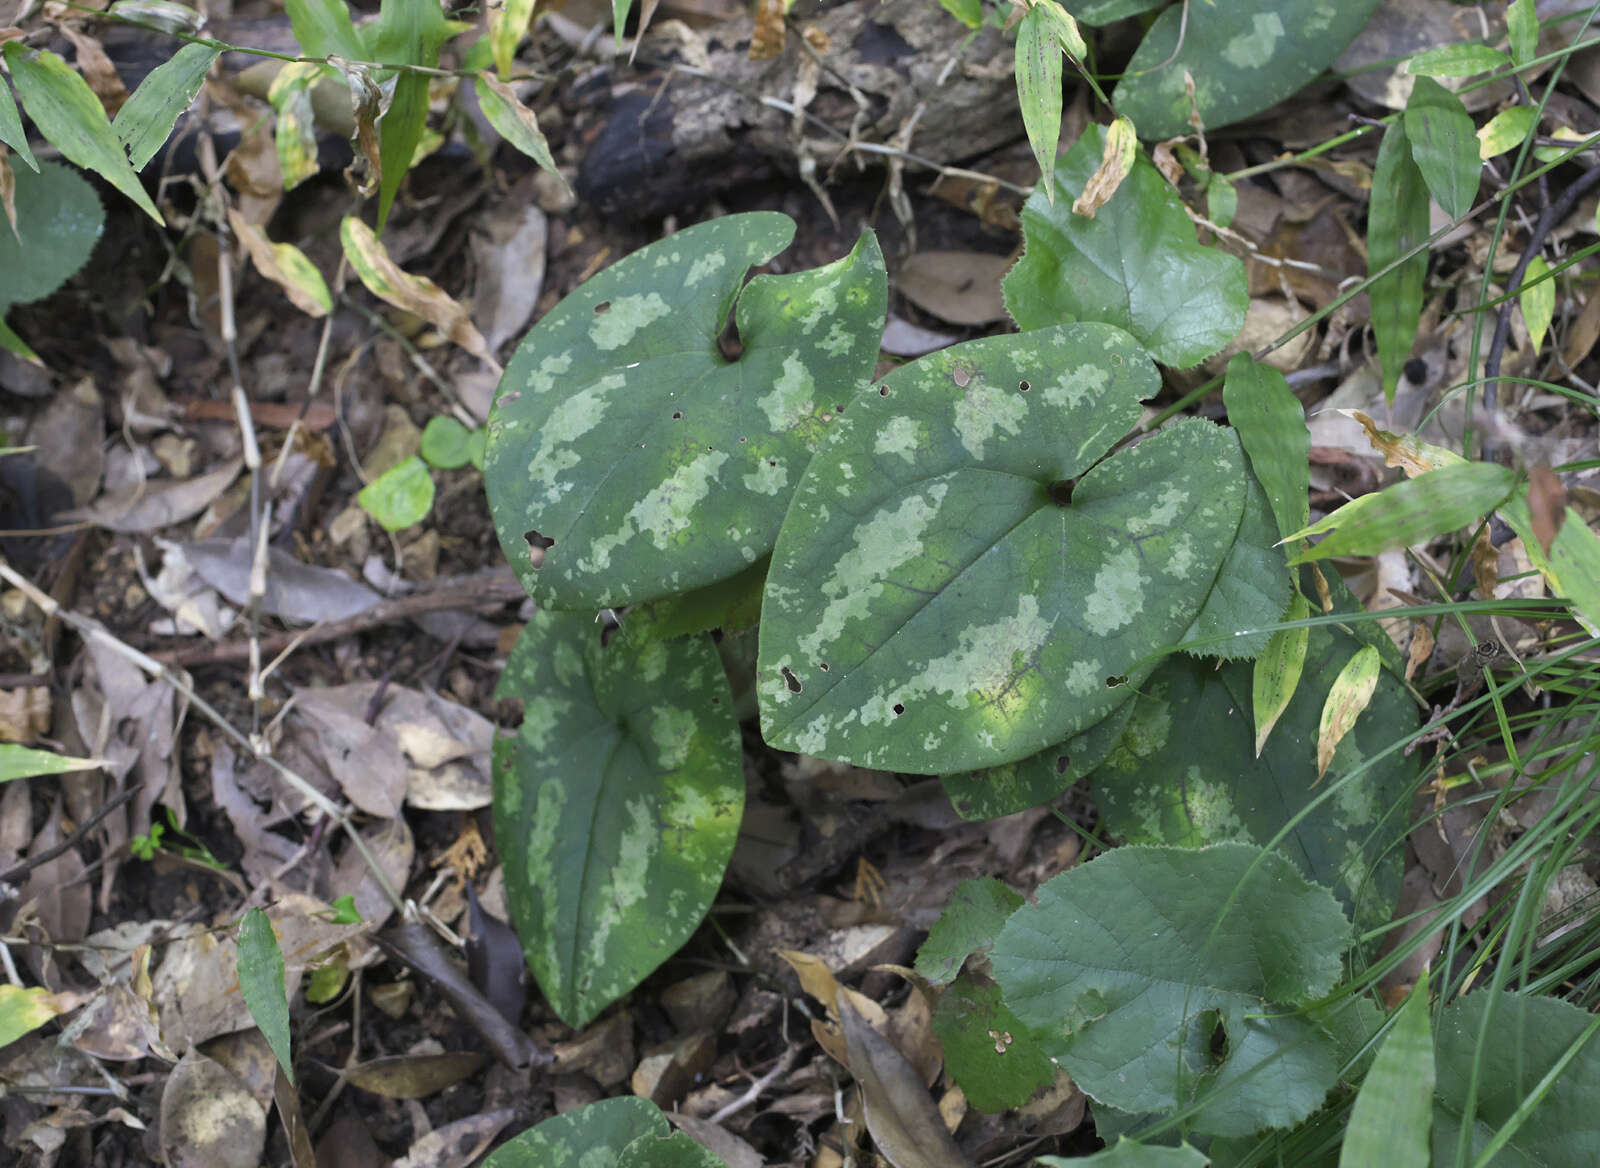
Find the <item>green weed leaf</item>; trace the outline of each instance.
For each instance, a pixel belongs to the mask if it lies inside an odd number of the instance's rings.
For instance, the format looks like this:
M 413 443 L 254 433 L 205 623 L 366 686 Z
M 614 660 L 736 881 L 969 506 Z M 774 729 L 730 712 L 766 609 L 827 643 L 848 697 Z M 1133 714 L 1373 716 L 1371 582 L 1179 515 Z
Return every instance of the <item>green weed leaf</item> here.
M 1256 656 L 1263 652 L 1272 634 L 1266 628 L 1276 622 L 1290 598 L 1291 582 L 1284 551 L 1277 546 L 1277 531 L 1266 494 L 1254 477 L 1246 473 L 1244 484 L 1244 507 L 1242 517 L 1211 589 L 1195 619 L 1181 639 L 1186 642 L 1198 642 L 1187 651 L 1198 655 L 1229 660 Z
M 1190 132 L 1191 102 L 1186 89 L 1185 74 L 1192 75 L 1200 118 L 1208 131 L 1238 121 L 1291 96 L 1321 73 L 1358 33 L 1380 0 L 1236 0 L 1230 3 L 1171 5 L 1156 20 L 1135 53 L 1113 96 L 1118 112 L 1133 119 L 1145 139 L 1173 138 Z
M 358 492 L 357 503 L 387 531 L 398 531 L 421 522 L 428 515 L 433 503 L 435 487 L 426 463 L 414 455 L 393 466 Z
M 470 430 L 454 417 L 440 415 L 429 419 L 423 430 L 420 441 L 420 455 L 427 463 L 440 469 L 456 469 L 471 463 L 481 469 L 487 432 L 482 429 Z
M 1106 130 L 1092 125 L 1057 164 L 1053 203 L 1039 190 L 1029 197 L 1022 214 L 1026 251 L 1004 281 L 1005 306 L 1024 331 L 1072 321 L 1099 321 L 1123 327 L 1144 345 L 1156 361 L 1173 366 L 1191 366 L 1229 342 L 1242 326 L 1249 299 L 1243 262 L 1221 251 L 1200 245 L 1177 196 L 1148 160 L 1140 155 L 1124 182 L 1091 220 L 1070 209 L 1101 162 Z
M 141 170 L 169 138 L 178 118 L 192 103 L 220 49 L 207 44 L 185 44 L 167 61 L 148 74 L 117 113 L 111 125 L 128 151 L 134 170 Z
M 133 169 L 102 105 L 82 77 L 58 56 L 48 51 L 34 52 L 15 40 L 4 43 L 3 54 L 24 107 L 47 139 L 71 162 L 102 176 L 161 225 L 165 224 Z
M 426 75 L 406 70 L 396 77 L 394 97 L 388 109 L 379 120 L 379 151 L 381 163 L 379 190 L 379 206 L 375 230 L 381 235 L 401 183 L 408 169 L 425 129 L 428 110 L 428 79 Z
M 367 54 L 355 29 L 345 0 L 284 0 L 295 37 L 305 55 L 312 57 L 340 56 L 348 60 L 364 60 Z
M 69 757 L 12 743 L 0 744 L 0 783 L 42 775 L 64 773 L 99 766 L 98 760 Z
M 1395 120 L 1383 134 L 1373 174 L 1367 233 L 1369 276 L 1376 274 L 1426 239 L 1430 230 L 1427 191 L 1413 156 L 1403 120 Z M 1369 287 L 1373 326 L 1380 362 L 1386 400 L 1392 405 L 1399 377 L 1415 341 L 1421 313 L 1428 254 L 1423 250 Z
M 1223 844 L 1197 851 L 1136 846 L 1121 847 L 1049 880 L 1006 924 L 990 956 L 1005 1002 L 1091 1098 L 1122 1110 L 1167 1112 L 1199 1101 L 1190 1121 L 1196 1131 L 1234 1136 L 1296 1123 L 1317 1108 L 1339 1072 L 1333 1041 L 1318 1025 L 1290 1008 L 1309 1004 L 1333 988 L 1350 928 L 1330 893 L 1306 881 L 1286 859 L 1245 845 Z
M 0 216 L 0 310 L 12 303 L 27 303 L 50 295 L 83 266 L 90 256 L 104 226 L 104 211 L 95 189 L 79 173 L 58 163 L 42 162 L 36 172 L 13 168 L 17 231 L 14 235 L 9 224 Z
M 10 984 L 0 984 L 0 1048 L 9 1045 L 21 1037 L 53 1020 L 63 1012 L 57 997 L 41 987 L 22 987 Z
M 1433 199 L 1454 219 L 1470 210 L 1477 193 L 1482 169 L 1475 126 L 1459 98 L 1430 77 L 1417 77 L 1404 114 L 1405 131 L 1414 160 Z
M 1015 74 L 1019 103 L 1030 144 L 1041 171 L 1041 187 L 1049 200 L 1054 198 L 1053 178 L 1060 132 L 1063 60 L 1061 47 L 1048 23 L 1044 8 L 1038 5 L 1029 8 L 1018 25 L 1015 52 Z
M 1539 112 L 1532 106 L 1514 105 L 1498 113 L 1477 131 L 1480 159 L 1485 160 L 1495 157 L 1521 145 L 1536 126 Z
M 1126 17 L 1143 13 L 1162 6 L 1167 0 L 1088 0 L 1073 4 L 1073 14 L 1079 23 L 1097 27 Z
M 1354 727 L 1371 700 L 1380 674 L 1381 664 L 1377 649 L 1369 645 L 1358 649 L 1344 665 L 1334 680 L 1324 704 L 1320 719 L 1317 742 L 1317 780 L 1321 782 L 1339 744 Z
M 1126 692 L 1105 683 L 1178 640 L 1199 612 L 1239 528 L 1246 495 L 1242 453 L 1232 432 L 1190 418 L 1095 466 L 1138 416 L 1138 401 L 1155 388 L 1154 369 L 1128 334 L 1105 325 L 1074 325 L 959 344 L 901 368 L 844 414 L 807 469 L 779 535 L 763 604 L 757 683 L 764 737 L 778 747 L 885 769 L 920 770 L 933 758 L 953 768 L 992 766 L 1027 756 L 1085 730 L 1126 700 Z
M 550 1118 L 521 1133 L 494 1151 L 483 1163 L 483 1168 L 580 1168 L 619 1163 L 623 1152 L 637 1140 L 663 1138 L 672 1131 L 658 1107 L 643 1098 L 623 1096 L 586 1104 Z
M 1074 1165 L 1084 1168 L 1204 1168 L 1210 1162 L 1204 1154 L 1186 1144 L 1176 1147 L 1148 1146 L 1121 1136 L 1113 1146 L 1089 1156 L 1068 1158 L 1053 1156 L 1040 1156 L 1034 1163 L 1052 1168 L 1070 1168 Z
M 1300 815 L 1283 846 L 1308 878 L 1331 888 L 1363 927 L 1385 922 L 1399 892 L 1400 856 L 1394 846 L 1404 835 L 1405 823 L 1387 812 L 1405 801 L 1415 769 L 1400 755 L 1371 760 L 1418 728 L 1417 713 L 1398 677 L 1382 671 L 1367 711 L 1336 751 L 1328 781 L 1339 784 L 1337 795 L 1306 811 L 1318 795 L 1316 744 L 1322 706 L 1334 675 L 1361 643 L 1335 627 L 1309 627 L 1302 680 L 1257 758 L 1252 665 L 1234 662 L 1217 669 L 1205 662 L 1172 657 L 1145 682 L 1121 741 L 1090 779 L 1107 830 L 1129 842 L 1194 847 L 1228 841 L 1264 845 Z
M 530 966 L 554 1009 L 568 1024 L 579 1028 L 645 977 L 689 938 L 712 902 L 737 835 L 744 793 L 739 734 L 723 666 L 709 637 L 656 640 L 637 614 L 609 641 L 589 616 L 539 611 L 516 642 L 497 694 L 523 701 L 524 717 L 518 734 L 495 742 L 494 813 L 497 843 L 505 859 L 508 903 Z
M 1239 353 L 1229 361 L 1224 386 L 1224 400 L 1230 425 L 1237 431 L 1255 476 L 1267 494 L 1281 537 L 1306 525 L 1309 519 L 1309 464 L 1310 436 L 1301 405 L 1282 374 Z
M 1525 491 L 1520 491 L 1502 510 L 1502 516 L 1522 539 L 1532 562 L 1546 577 L 1552 592 L 1572 603 L 1574 616 L 1593 635 L 1600 636 L 1600 540 L 1575 508 L 1569 506 L 1547 556 L 1535 533 Z
M 238 940 L 238 973 L 241 992 L 248 1011 L 270 1046 L 289 1081 L 295 1082 L 290 1047 L 289 1009 L 286 995 L 284 961 L 272 923 L 260 908 L 252 908 L 246 912 L 240 924 Z
M 946 1068 L 976 1109 L 993 1114 L 1025 1104 L 1034 1093 L 1054 1082 L 1055 1070 L 1035 1036 L 1005 1004 L 998 986 L 984 973 L 965 971 L 939 998 L 932 1015 L 931 1028 L 943 1047 Z
M 1534 256 L 1527 266 L 1523 286 L 1519 294 L 1519 305 L 1529 332 L 1533 353 L 1537 355 L 1552 322 L 1555 308 L 1555 287 L 1553 281 L 1548 278 L 1550 269 L 1542 256 Z
M 20 116 L 8 84 L 0 77 L 0 141 L 15 151 L 34 172 L 38 172 L 39 166 L 28 145 L 26 135 L 21 123 Z
M 482 110 L 495 130 L 516 149 L 533 159 L 543 169 L 561 179 L 563 187 L 567 183 L 555 163 L 546 138 L 539 126 L 535 112 L 519 100 L 510 85 L 486 74 L 475 77 L 475 88 Z
M 968 955 L 991 946 L 1010 914 L 1024 902 L 1022 896 L 991 876 L 964 881 L 958 886 L 918 952 L 915 967 L 917 972 L 934 984 L 942 985 L 954 981 Z
M 1535 0 L 1512 0 L 1507 11 L 1507 22 L 1513 62 L 1519 67 L 1527 64 L 1536 55 L 1539 32 L 1539 19 L 1536 9 Z
M 1502 52 L 1483 44 L 1456 44 L 1442 46 L 1417 53 L 1406 65 L 1406 70 L 1414 75 L 1432 77 L 1466 77 L 1496 70 L 1510 64 L 1510 59 Z
M 1460 1129 L 1464 1121 L 1468 1088 L 1476 1070 L 1477 1091 L 1469 1147 L 1478 1156 L 1500 1132 L 1510 1128 L 1509 1140 L 1487 1163 L 1490 1168 L 1555 1168 L 1600 1162 L 1600 1132 L 1594 1124 L 1595 1099 L 1600 1093 L 1600 1043 L 1593 1040 L 1596 1018 L 1577 1007 L 1552 998 L 1482 990 L 1460 997 L 1442 1012 L 1437 1024 L 1437 1090 L 1432 1139 L 1434 1163 L 1454 1163 Z M 1484 1013 L 1494 1010 L 1486 1043 L 1478 1044 Z M 1543 1080 L 1562 1060 L 1571 1059 L 1548 1085 Z
M 1388 1168 L 1427 1168 L 1432 1162 L 1430 1145 L 1435 1077 L 1434 1049 L 1429 1021 L 1427 975 L 1425 970 L 1396 1018 L 1360 1088 L 1349 1120 L 1339 1162 L 1340 1168 L 1364 1168 L 1381 1163 Z
M 981 0 L 939 0 L 942 7 L 969 29 L 975 30 L 981 27 L 983 17 Z
M 1291 563 L 1303 563 L 1340 555 L 1374 555 L 1387 550 L 1410 546 L 1472 524 L 1507 501 L 1515 481 L 1514 470 L 1491 463 L 1468 462 L 1440 468 L 1355 499 L 1285 538 L 1295 540 L 1331 531 L 1319 544 L 1300 550 Z
M 758 276 L 740 290 L 745 272 L 779 253 L 793 235 L 793 223 L 782 215 L 760 213 L 725 217 L 687 229 L 630 256 L 590 280 L 544 317 L 524 340 L 506 370 L 489 423 L 484 479 L 501 544 L 531 594 L 543 606 L 589 610 L 687 592 L 737 574 L 769 553 L 801 472 L 842 406 L 851 409 L 872 373 L 887 295 L 883 259 L 870 233 L 842 260 L 808 272 Z M 545 547 L 539 569 L 530 560 L 529 532 Z M 724 334 L 736 296 L 736 339 Z

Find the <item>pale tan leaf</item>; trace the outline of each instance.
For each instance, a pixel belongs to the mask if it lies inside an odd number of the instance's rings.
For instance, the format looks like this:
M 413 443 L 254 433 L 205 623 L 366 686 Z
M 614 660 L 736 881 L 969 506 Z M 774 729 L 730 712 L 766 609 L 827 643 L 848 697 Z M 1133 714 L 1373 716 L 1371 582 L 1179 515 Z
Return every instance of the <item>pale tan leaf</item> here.
M 66 521 L 83 520 L 97 526 L 124 533 L 143 533 L 158 530 L 196 516 L 219 497 L 238 476 L 244 461 L 236 456 L 209 473 L 188 480 L 144 482 L 105 492 L 89 506 L 60 514 L 56 519 Z
M 1086 183 L 1082 192 L 1073 203 L 1073 213 L 1092 219 L 1097 212 L 1116 192 L 1129 173 L 1137 156 L 1138 142 L 1132 120 L 1118 116 L 1107 130 L 1100 164 Z

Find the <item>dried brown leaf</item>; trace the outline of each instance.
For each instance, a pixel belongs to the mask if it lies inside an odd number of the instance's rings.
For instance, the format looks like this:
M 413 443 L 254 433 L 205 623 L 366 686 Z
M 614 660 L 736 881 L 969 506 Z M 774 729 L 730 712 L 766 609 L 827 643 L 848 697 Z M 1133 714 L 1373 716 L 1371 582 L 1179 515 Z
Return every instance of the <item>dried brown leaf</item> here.
M 488 1059 L 482 1051 L 461 1051 L 432 1054 L 385 1056 L 344 1068 L 345 1074 L 353 1085 L 371 1093 L 393 1099 L 420 1099 L 436 1093 L 464 1079 L 478 1070 Z
M 849 1052 L 851 1070 L 862 1093 L 868 1128 L 880 1153 L 896 1168 L 972 1168 L 943 1122 L 933 1098 L 914 1067 L 890 1040 L 869 1026 L 847 1000 L 840 1003 L 841 1019 Z
M 957 324 L 982 325 L 1001 320 L 1006 314 L 1000 283 L 1011 264 L 1006 256 L 964 251 L 926 251 L 910 256 L 901 270 L 897 284 L 899 291 L 920 308 L 944 320 Z
M 258 1168 L 265 1148 L 266 1113 L 241 1080 L 219 1063 L 191 1049 L 173 1069 L 163 1089 L 160 1110 L 159 1144 L 168 1168 Z
M 220 496 L 239 475 L 244 460 L 236 457 L 228 460 L 212 472 L 184 481 L 148 481 L 105 492 L 89 506 L 63 513 L 58 517 L 65 521 L 83 521 L 121 533 L 138 534 L 156 531 L 196 516 Z

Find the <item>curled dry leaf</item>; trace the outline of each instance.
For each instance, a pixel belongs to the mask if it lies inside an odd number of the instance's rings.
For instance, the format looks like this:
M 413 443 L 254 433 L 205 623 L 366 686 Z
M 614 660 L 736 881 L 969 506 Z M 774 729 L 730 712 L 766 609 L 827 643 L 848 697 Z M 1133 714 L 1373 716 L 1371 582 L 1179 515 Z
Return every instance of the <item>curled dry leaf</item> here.
M 1072 207 L 1073 213 L 1090 218 L 1114 195 L 1130 171 L 1138 151 L 1137 136 L 1132 122 L 1127 117 L 1117 117 L 1106 132 L 1100 164 L 1086 183 L 1081 193 L 1075 200 Z
M 263 612 L 297 623 L 314 623 L 347 619 L 378 604 L 382 598 L 377 592 L 340 571 L 308 565 L 279 548 L 269 546 Z M 233 539 L 215 538 L 178 545 L 177 549 L 200 578 L 234 604 L 242 606 L 248 603 L 253 550 L 247 535 Z
M 295 306 L 314 318 L 325 316 L 332 308 L 331 294 L 320 272 L 300 249 L 289 243 L 275 243 L 269 240 L 262 229 L 247 222 L 238 211 L 230 208 L 228 214 L 231 227 L 249 253 L 254 264 L 262 276 L 281 287 Z
M 869 1130 L 881 1154 L 896 1168 L 971 1168 L 948 1131 L 933 1100 L 917 1071 L 890 1040 L 871 1028 L 848 1001 L 840 1001 L 840 1014 L 850 1058 L 850 1068 L 861 1090 Z

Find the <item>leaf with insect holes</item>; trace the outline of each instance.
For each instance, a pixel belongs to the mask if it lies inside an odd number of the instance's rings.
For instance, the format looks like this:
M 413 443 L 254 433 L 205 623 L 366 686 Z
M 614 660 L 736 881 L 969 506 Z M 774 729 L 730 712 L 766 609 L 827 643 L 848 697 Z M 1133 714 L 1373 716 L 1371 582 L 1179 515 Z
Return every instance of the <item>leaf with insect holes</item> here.
M 1240 259 L 1196 242 L 1192 225 L 1175 193 L 1143 155 L 1092 219 L 1076 213 L 1072 207 L 1101 165 L 1107 130 L 1092 125 L 1056 165 L 1053 203 L 1039 190 L 1029 197 L 1022 215 L 1026 251 L 1003 283 L 1006 307 L 1022 329 L 1029 330 L 1072 321 L 1101 321 L 1128 330 L 1161 364 L 1191 366 L 1231 341 L 1244 323 L 1249 288 Z
M 530 331 L 505 371 L 490 418 L 484 480 L 501 546 L 535 600 L 545 607 L 582 610 L 647 601 L 708 586 L 745 570 L 769 552 L 797 481 L 817 444 L 865 389 L 875 364 L 887 293 L 885 269 L 874 236 L 864 234 L 848 256 L 812 271 L 743 278 L 750 267 L 771 260 L 793 236 L 794 222 L 773 212 L 727 216 L 684 230 L 627 257 L 579 287 Z M 530 543 L 545 548 L 539 568 L 530 562 Z
M 1316 1109 L 1338 1077 L 1340 1062 L 1334 1039 L 1301 1010 L 1330 991 L 1342 972 L 1341 956 L 1351 930 L 1335 899 L 1276 854 L 1240 844 L 1221 844 L 1198 850 L 1127 845 L 1050 879 L 1006 922 L 989 959 L 1006 1004 L 1092 1099 L 1123 1111 L 1167 1113 L 1194 1105 L 1188 1121 L 1197 1132 L 1228 1136 L 1295 1124 Z
M 525 628 L 508 661 L 497 695 L 523 701 L 523 720 L 516 736 L 498 738 L 494 751 L 494 816 L 497 844 L 505 861 L 508 904 L 531 968 L 555 1011 L 570 1025 L 580 1028 L 665 961 L 697 928 L 718 889 L 737 834 L 745 798 L 740 741 L 727 679 L 715 647 L 706 635 L 662 641 L 637 611 L 614 636 L 586 615 L 538 611 Z
M 1209 131 L 1247 117 L 1291 96 L 1328 67 L 1362 28 L 1380 0 L 1234 0 L 1228 3 L 1173 4 L 1150 26 L 1112 96 L 1118 113 L 1132 118 L 1145 140 L 1171 138 L 1191 132 L 1190 111 L 1197 106 L 1201 124 Z M 1191 100 L 1187 78 L 1194 78 Z
M 778 536 L 763 604 L 757 679 L 763 735 L 777 747 L 884 769 L 922 771 L 934 760 L 953 770 L 1013 762 L 1089 729 L 1128 698 L 1108 677 L 1147 674 L 1151 657 L 1176 644 L 1202 611 L 1242 527 L 1248 493 L 1242 452 L 1233 432 L 1194 418 L 1176 422 L 1138 445 L 1101 460 L 1138 417 L 1138 401 L 1157 386 L 1150 360 L 1128 334 L 1106 325 L 1083 324 L 982 339 L 945 349 L 895 371 L 840 418 L 806 470 Z M 1287 598 L 1287 590 L 1257 623 L 1270 624 Z
M 148 74 L 118 111 L 111 125 L 125 145 L 135 170 L 141 170 L 168 139 L 179 117 L 191 104 L 198 93 L 211 66 L 222 51 L 218 45 L 185 44 L 167 61 Z

